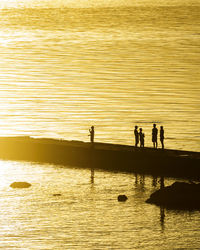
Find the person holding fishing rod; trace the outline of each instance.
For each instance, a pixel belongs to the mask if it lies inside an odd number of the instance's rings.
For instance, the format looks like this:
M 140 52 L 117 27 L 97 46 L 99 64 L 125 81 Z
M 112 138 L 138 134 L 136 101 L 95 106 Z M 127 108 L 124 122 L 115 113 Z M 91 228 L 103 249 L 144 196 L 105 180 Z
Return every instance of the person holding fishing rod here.
M 91 126 L 90 130 L 89 128 L 89 133 L 91 133 L 87 136 L 90 136 L 90 142 L 93 143 L 94 143 L 94 132 L 95 134 L 94 130 L 94 126 Z

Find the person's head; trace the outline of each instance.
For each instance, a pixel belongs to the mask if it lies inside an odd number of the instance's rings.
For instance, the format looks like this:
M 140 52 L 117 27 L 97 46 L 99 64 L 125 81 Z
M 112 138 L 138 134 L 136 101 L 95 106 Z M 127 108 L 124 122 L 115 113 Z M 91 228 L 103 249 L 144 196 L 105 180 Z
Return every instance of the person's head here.
M 94 130 L 94 126 L 91 126 L 91 129 Z
M 138 129 L 138 126 L 136 124 L 135 129 Z
M 156 126 L 156 124 L 153 124 L 154 129 Z
M 142 132 L 142 128 L 138 129 L 141 131 L 139 132 Z
M 163 126 L 160 126 L 160 129 L 163 130 Z

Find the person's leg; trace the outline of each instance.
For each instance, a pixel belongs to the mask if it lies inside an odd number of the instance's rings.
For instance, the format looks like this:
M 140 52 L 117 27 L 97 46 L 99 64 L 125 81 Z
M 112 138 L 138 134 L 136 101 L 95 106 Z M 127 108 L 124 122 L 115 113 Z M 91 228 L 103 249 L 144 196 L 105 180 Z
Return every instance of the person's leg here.
M 164 149 L 164 140 L 162 140 L 161 144 L 162 142 L 162 149 Z

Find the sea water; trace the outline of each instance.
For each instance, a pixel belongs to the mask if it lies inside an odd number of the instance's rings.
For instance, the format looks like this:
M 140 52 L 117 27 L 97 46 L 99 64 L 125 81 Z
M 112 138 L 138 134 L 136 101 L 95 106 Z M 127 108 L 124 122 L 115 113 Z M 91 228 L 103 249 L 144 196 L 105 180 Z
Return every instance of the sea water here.
M 1 118 L 0 129 L 2 136 L 21 135 L 88 141 L 88 130 L 90 126 L 95 125 L 95 141 L 134 145 L 133 129 L 135 125 L 142 127 L 145 134 L 145 146 L 152 146 L 151 137 L 152 124 L 156 123 L 158 127 L 162 125 L 165 130 L 165 144 L 167 148 L 181 149 L 199 151 L 200 141 L 200 100 L 199 47 L 200 41 L 199 6 L 144 6 L 97 8 L 20 8 L 1 9 L 0 14 L 0 111 Z M 0 233 L 1 237 L 0 244 L 1 249 L 199 249 L 200 245 L 199 223 L 200 219 L 199 212 L 163 210 L 156 206 L 144 203 L 150 194 L 159 188 L 159 179 L 131 174 L 96 171 L 92 180 L 90 169 L 85 169 L 7 161 L 0 161 L 1 222 Z M 8 186 L 15 181 L 27 181 L 33 185 L 27 189 L 13 189 Z M 116 198 L 120 194 L 127 194 L 128 200 L 124 203 L 119 203 Z M 165 185 L 171 184 L 175 180 L 167 179 Z
M 199 211 L 188 211 L 164 210 L 159 207 L 145 203 L 145 201 L 151 193 L 159 188 L 159 178 L 143 176 L 138 176 L 131 174 L 100 171 L 95 171 L 93 180 L 89 169 L 79 169 L 59 166 L 32 164 L 28 163 L 1 161 L 1 179 L 0 183 L 1 203 L 1 211 L 0 216 L 1 224 L 0 233 L 1 237 L 0 246 L 3 249 L 167 249 L 199 249 L 200 243 L 200 237 L 199 226 L 200 220 Z M 15 181 L 26 181 L 33 185 L 27 189 L 12 189 L 9 185 Z M 125 202 L 118 202 L 117 198 L 119 194 L 125 194 L 129 199 Z M 175 180 L 165 180 L 166 185 L 172 184 Z
M 152 124 L 156 123 L 158 127 L 162 125 L 165 130 L 165 144 L 167 148 L 182 149 L 200 151 L 200 97 L 199 44 L 200 40 L 199 7 L 138 7 L 65 9 L 1 9 L 0 14 L 1 25 L 0 30 L 0 112 L 1 120 L 0 127 L 1 135 L 26 135 L 88 141 L 88 127 L 95 125 L 95 141 L 134 145 L 133 129 L 135 125 L 142 127 L 145 134 L 145 146 L 152 146 L 151 137 Z

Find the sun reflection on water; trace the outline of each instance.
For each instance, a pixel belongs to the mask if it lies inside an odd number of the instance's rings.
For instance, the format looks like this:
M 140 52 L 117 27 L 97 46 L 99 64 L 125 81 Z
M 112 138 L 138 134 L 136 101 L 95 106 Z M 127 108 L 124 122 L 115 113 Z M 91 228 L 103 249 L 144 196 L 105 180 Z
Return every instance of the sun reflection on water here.
M 0 52 L 1 56 L 0 67 L 0 107 L 1 122 L 0 126 L 2 135 L 29 135 L 67 139 L 88 140 L 87 131 L 90 126 L 94 125 L 96 129 L 96 140 L 106 142 L 133 144 L 133 128 L 135 124 L 143 127 L 146 137 L 145 146 L 152 146 L 151 139 L 152 122 L 164 125 L 166 132 L 166 147 L 199 150 L 199 95 L 197 53 L 198 49 L 197 36 L 198 27 L 195 20 L 197 16 L 197 10 L 193 8 L 174 9 L 162 8 L 133 8 L 129 9 L 123 8 L 118 11 L 114 9 L 81 9 L 45 9 L 7 10 L 0 13 L 2 22 L 0 38 Z M 158 22 L 152 22 L 152 13 Z M 179 26 L 179 19 L 184 20 L 183 24 Z
M 172 249 L 175 243 L 177 247 L 184 247 L 190 245 L 195 249 L 199 242 L 191 239 L 199 236 L 198 225 L 199 227 L 198 212 L 188 213 L 184 213 L 173 211 L 161 211 L 159 207 L 144 203 L 150 194 L 158 188 L 159 184 L 159 179 L 145 176 L 135 176 L 131 174 L 107 172 L 95 170 L 93 181 L 91 183 L 91 174 L 89 169 L 79 169 L 48 165 L 44 164 L 42 165 L 22 162 L 0 161 L 1 178 L 0 183 L 0 193 L 1 211 L 0 215 L 1 225 L 0 232 L 1 236 L 1 245 L 4 249 L 15 248 L 33 249 L 38 246 L 45 249 L 92 249 L 97 248 L 102 249 L 106 248 L 123 249 L 160 249 L 160 242 L 168 249 Z M 15 181 L 25 181 L 31 183 L 31 187 L 27 189 L 13 189 L 8 186 Z M 127 194 L 128 200 L 124 203 L 120 203 L 116 200 L 119 194 Z M 165 180 L 166 185 L 172 183 L 174 180 Z M 195 231 L 191 231 L 191 226 Z

